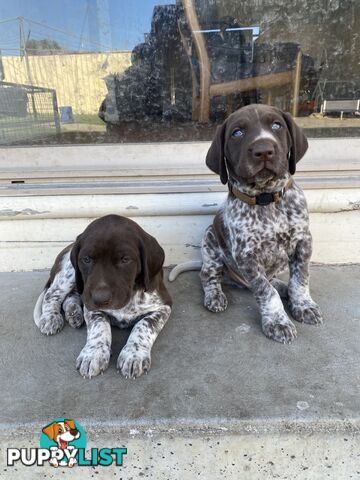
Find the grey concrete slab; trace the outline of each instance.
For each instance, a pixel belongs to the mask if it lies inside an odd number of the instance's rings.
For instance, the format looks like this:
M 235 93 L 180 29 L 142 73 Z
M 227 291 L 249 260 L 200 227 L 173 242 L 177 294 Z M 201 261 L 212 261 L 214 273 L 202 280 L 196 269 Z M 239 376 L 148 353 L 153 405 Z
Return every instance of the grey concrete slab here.
M 182 274 L 170 288 L 174 301 L 173 315 L 153 347 L 151 373 L 136 380 L 126 380 L 115 371 L 116 359 L 130 331 L 114 330 L 113 355 L 109 369 L 102 375 L 91 380 L 83 379 L 75 369 L 75 360 L 86 340 L 86 329 L 74 330 L 66 325 L 63 331 L 52 337 L 43 337 L 32 321 L 32 308 L 47 277 L 46 272 L 0 274 L 0 405 L 0 423 L 22 425 L 33 422 L 42 424 L 55 417 L 70 417 L 87 424 L 125 425 L 192 424 L 200 426 L 238 422 L 259 425 L 264 421 L 303 422 L 314 423 L 320 430 L 322 422 L 358 421 L 360 408 L 359 382 L 360 376 L 360 315 L 359 296 L 360 266 L 312 266 L 311 284 L 313 296 L 323 309 L 326 323 L 321 327 L 297 324 L 298 337 L 292 345 L 282 345 L 269 340 L 261 333 L 258 311 L 251 293 L 230 287 L 225 288 L 229 301 L 229 310 L 220 314 L 211 314 L 202 307 L 202 293 L 197 273 Z
M 235 435 L 224 432 L 220 435 L 187 436 L 183 437 L 176 435 L 149 435 L 142 437 L 115 436 L 108 433 L 88 432 L 89 447 L 100 448 L 123 444 L 128 450 L 123 466 L 96 467 L 54 468 L 49 465 L 26 467 L 17 462 L 13 467 L 1 466 L 1 459 L 6 456 L 0 457 L 0 479 L 9 480 L 47 480 L 51 479 L 88 480 L 94 479 L 129 480 L 147 479 L 158 480 L 192 480 L 196 479 L 211 480 L 347 480 L 359 478 L 359 444 L 354 437 L 339 433 L 296 436 L 290 433 L 257 435 Z M 38 447 L 38 435 L 30 444 L 22 437 L 18 445 Z M 0 454 L 2 445 L 5 452 L 10 443 L 9 438 L 2 440 L 0 435 Z

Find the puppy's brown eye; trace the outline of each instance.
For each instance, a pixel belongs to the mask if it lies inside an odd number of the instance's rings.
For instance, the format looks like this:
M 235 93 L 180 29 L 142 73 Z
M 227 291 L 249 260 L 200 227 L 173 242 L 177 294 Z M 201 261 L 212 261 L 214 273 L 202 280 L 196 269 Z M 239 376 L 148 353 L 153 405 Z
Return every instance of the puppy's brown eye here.
M 83 256 L 85 257 L 81 257 L 83 258 L 81 259 L 83 263 L 87 264 L 91 263 L 91 258 L 88 256 Z
M 272 130 L 277 131 L 275 130 L 280 130 L 282 127 L 282 125 L 278 122 L 273 122 L 271 126 Z
M 243 137 L 245 134 L 244 130 L 237 128 L 239 129 L 235 129 L 232 134 L 232 137 L 239 138 Z

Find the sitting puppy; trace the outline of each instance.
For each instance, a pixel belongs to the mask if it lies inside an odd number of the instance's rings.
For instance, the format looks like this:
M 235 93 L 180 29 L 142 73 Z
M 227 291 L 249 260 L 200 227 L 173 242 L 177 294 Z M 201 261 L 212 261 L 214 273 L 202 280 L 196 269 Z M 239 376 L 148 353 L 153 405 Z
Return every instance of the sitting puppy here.
M 163 273 L 164 251 L 153 237 L 148 234 L 134 222 L 126 218 L 115 215 L 108 215 L 92 222 L 76 240 L 59 254 L 51 271 L 49 280 L 38 300 L 34 312 L 34 321 L 43 334 L 52 335 L 63 329 L 64 322 L 62 311 L 71 326 L 78 327 L 82 324 L 84 317 L 87 327 L 87 342 L 77 359 L 76 366 L 82 376 L 90 378 L 97 375 L 108 367 L 111 349 L 111 324 L 124 328 L 134 326 L 126 344 L 118 357 L 117 366 L 124 376 L 135 378 L 150 369 L 152 346 L 171 314 L 171 299 L 163 282 Z
M 290 115 L 274 107 L 263 105 L 249 105 L 235 112 L 218 128 L 206 159 L 207 166 L 220 176 L 221 182 L 228 185 L 229 192 L 227 200 L 206 231 L 202 243 L 202 255 L 203 261 L 200 275 L 205 295 L 204 304 L 211 312 L 219 312 L 227 309 L 227 300 L 221 286 L 222 277 L 224 273 L 238 284 L 248 287 L 254 294 L 260 309 L 262 329 L 266 336 L 279 342 L 290 343 L 296 335 L 296 329 L 284 310 L 280 295 L 287 298 L 292 317 L 297 321 L 312 324 L 322 323 L 322 315 L 318 306 L 312 299 L 309 292 L 309 263 L 312 251 L 312 245 L 306 201 L 302 190 L 293 180 L 297 162 L 303 157 L 308 147 L 306 137 Z M 171 281 L 182 271 L 196 268 L 195 261 L 174 268 L 169 277 Z M 288 286 L 275 277 L 289 265 L 290 277 Z

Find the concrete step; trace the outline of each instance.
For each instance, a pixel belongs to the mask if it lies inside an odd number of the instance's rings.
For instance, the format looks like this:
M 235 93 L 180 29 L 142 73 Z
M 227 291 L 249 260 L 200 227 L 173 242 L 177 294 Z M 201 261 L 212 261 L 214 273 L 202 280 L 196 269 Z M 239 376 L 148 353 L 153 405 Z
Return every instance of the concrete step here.
M 257 307 L 250 292 L 225 286 L 229 302 L 228 310 L 220 314 L 211 314 L 203 308 L 201 286 L 196 272 L 183 274 L 169 287 L 174 300 L 173 314 L 154 346 L 150 373 L 136 380 L 126 380 L 115 371 L 116 359 L 130 332 L 113 330 L 113 355 L 109 369 L 102 375 L 91 380 L 84 380 L 75 369 L 75 360 L 86 340 L 86 329 L 74 330 L 67 325 L 61 333 L 52 337 L 43 337 L 32 322 L 33 305 L 47 278 L 47 272 L 0 273 L 1 337 L 0 368 L 0 435 L 1 457 L 0 478 L 18 479 L 53 478 L 112 478 L 128 480 L 140 477 L 156 479 L 280 479 L 339 479 L 358 478 L 360 470 L 360 394 L 360 349 L 359 344 L 360 322 L 359 291 L 360 266 L 312 266 L 311 292 L 324 311 L 325 323 L 320 328 L 297 323 L 298 337 L 290 346 L 269 341 L 261 332 Z M 62 468 L 42 467 L 6 466 L 6 449 L 10 447 L 39 447 L 40 429 L 56 417 L 74 418 L 86 429 L 89 447 L 128 447 L 123 467 L 75 467 L 77 471 Z

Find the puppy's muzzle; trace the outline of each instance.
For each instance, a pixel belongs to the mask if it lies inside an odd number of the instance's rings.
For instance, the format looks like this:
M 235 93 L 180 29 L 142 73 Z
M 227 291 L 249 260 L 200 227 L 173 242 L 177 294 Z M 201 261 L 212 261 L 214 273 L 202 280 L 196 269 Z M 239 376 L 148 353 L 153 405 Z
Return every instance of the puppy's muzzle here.
M 260 161 L 265 163 L 271 163 L 274 161 L 276 153 L 274 144 L 270 141 L 262 141 L 256 143 L 249 148 L 249 152 L 252 159 L 256 161 Z
M 100 287 L 98 288 L 93 290 L 91 294 L 91 299 L 93 303 L 96 307 L 102 307 L 107 306 L 111 303 L 112 297 L 111 291 L 106 287 Z
M 280 161 L 279 163 L 279 152 L 277 147 L 273 141 L 269 140 L 259 140 L 251 145 L 248 151 L 249 158 L 253 168 L 256 176 L 260 175 L 259 178 L 263 176 L 280 175 L 282 172 L 282 166 Z

